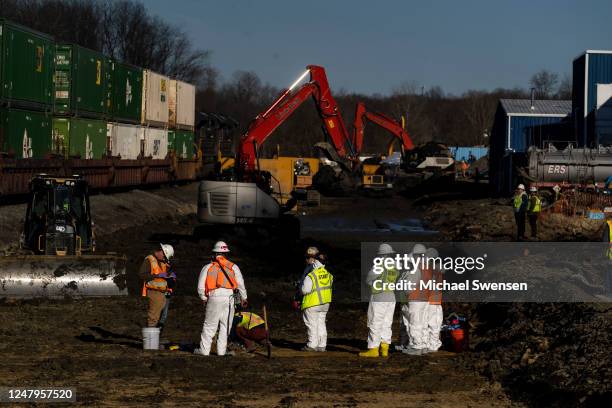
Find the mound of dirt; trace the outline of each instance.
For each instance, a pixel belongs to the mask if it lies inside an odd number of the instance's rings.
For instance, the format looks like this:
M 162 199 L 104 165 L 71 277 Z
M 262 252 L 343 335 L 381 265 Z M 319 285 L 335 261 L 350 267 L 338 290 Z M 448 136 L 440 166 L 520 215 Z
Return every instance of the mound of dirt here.
M 461 200 L 439 201 L 431 203 L 421 203 L 420 206 L 425 214 L 424 219 L 431 228 L 441 232 L 440 239 L 444 241 L 512 241 L 516 235 L 516 229 L 514 215 L 509 201 L 498 199 L 482 199 L 478 200 Z M 580 217 L 569 217 L 562 214 L 543 211 L 540 217 L 538 227 L 538 241 L 600 241 L 604 223 L 599 220 L 592 220 Z M 527 224 L 527 234 L 529 234 L 529 228 Z
M 532 404 L 540 406 L 575 406 L 581 404 L 588 406 L 600 406 L 612 396 L 612 375 L 610 354 L 612 307 L 601 304 L 566 303 L 544 304 L 479 304 L 474 311 L 474 318 L 478 323 L 476 331 L 479 340 L 475 345 L 474 362 L 477 368 L 494 381 L 500 381 L 517 399 L 529 399 Z

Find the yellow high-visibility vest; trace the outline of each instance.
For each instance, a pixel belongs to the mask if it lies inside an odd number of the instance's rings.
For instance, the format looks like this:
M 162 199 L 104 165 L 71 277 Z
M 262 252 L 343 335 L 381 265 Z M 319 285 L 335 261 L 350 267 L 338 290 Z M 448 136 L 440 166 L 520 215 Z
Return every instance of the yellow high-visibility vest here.
M 530 207 L 529 212 L 532 213 L 537 213 L 541 212 L 541 199 L 536 195 L 530 197 L 529 206 Z M 530 201 L 533 200 L 534 202 Z
M 240 315 L 241 321 L 237 325 L 237 327 L 244 327 L 248 330 L 261 325 L 265 323 L 263 319 L 258 315 L 254 313 L 250 312 L 242 312 L 235 315 Z
M 301 309 L 304 310 L 308 308 L 329 303 L 331 303 L 332 297 L 332 292 L 333 276 L 324 267 L 320 267 L 310 272 L 307 276 L 312 280 L 313 286 L 312 291 L 304 296 L 302 302 Z
M 385 269 L 385 270 L 381 273 L 380 277 L 376 279 L 373 283 L 376 282 L 376 286 L 380 287 L 382 289 L 376 289 L 374 283 L 372 286 L 372 294 L 378 294 L 384 292 L 393 292 L 386 286 L 383 284 L 394 283 L 398 280 L 399 272 L 394 268 Z

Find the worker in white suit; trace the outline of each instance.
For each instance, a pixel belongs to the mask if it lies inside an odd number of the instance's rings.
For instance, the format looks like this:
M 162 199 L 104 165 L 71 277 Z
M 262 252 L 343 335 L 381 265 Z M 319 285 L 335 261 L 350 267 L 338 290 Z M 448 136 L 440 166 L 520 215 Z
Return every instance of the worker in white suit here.
M 427 306 L 425 335 L 426 339 L 426 347 L 422 351 L 423 354 L 434 352 L 438 350 L 441 346 L 440 333 L 443 321 L 442 296 L 442 292 L 436 289 L 429 291 Z M 440 264 L 436 264 L 431 260 L 429 270 L 431 278 L 437 282 L 443 281 L 443 270 Z M 438 251 L 434 248 L 429 248 L 426 253 L 426 259 L 433 260 L 439 257 Z
M 321 261 L 320 253 L 316 247 L 311 247 L 307 249 L 306 258 L 307 265 L 300 289 L 303 296 L 301 304 L 301 309 L 303 313 L 303 320 L 307 329 L 308 341 L 301 351 L 318 352 L 322 352 L 326 351 L 327 340 L 326 319 L 332 298 L 332 294 L 333 276 L 326 270 L 325 266 Z
M 419 285 L 422 278 L 422 269 L 427 249 L 423 244 L 415 244 L 411 254 L 414 260 L 419 262 L 415 266 L 414 270 L 402 275 L 402 279 L 413 282 L 415 289 L 406 293 L 408 303 L 401 306 L 403 323 L 408 335 L 408 344 L 402 348 L 402 352 L 412 355 L 418 355 L 422 354 L 422 350 L 426 348 L 424 333 L 426 320 L 427 308 L 427 299 L 424 292 L 419 289 Z
M 198 294 L 206 306 L 205 319 L 201 336 L 200 347 L 194 350 L 194 354 L 209 355 L 213 338 L 218 328 L 217 345 L 217 355 L 222 356 L 226 354 L 227 340 L 234 314 L 234 304 L 238 300 L 244 309 L 247 305 L 247 295 L 242 274 L 238 266 L 227 259 L 226 256 L 230 251 L 226 243 L 218 240 L 213 249 L 213 254 L 211 262 L 204 266 L 200 274 L 197 288 Z
M 359 353 L 360 357 L 388 357 L 389 349 L 392 337 L 392 328 L 394 313 L 396 302 L 394 291 L 389 289 L 387 285 L 396 282 L 399 274 L 395 267 L 383 267 L 383 271 L 375 271 L 373 267 L 369 272 L 366 281 L 370 288 L 371 292 L 367 315 L 368 337 L 367 345 L 368 350 Z M 377 258 L 384 259 L 391 257 L 395 254 L 394 250 L 388 243 L 384 243 L 379 246 L 377 253 Z M 381 265 L 385 261 L 380 261 Z

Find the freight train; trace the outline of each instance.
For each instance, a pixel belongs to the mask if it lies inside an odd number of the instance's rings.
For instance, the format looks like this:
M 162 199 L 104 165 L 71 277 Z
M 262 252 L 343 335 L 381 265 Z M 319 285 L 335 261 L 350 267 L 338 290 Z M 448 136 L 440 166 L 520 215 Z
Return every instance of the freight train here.
M 195 89 L 193 85 L 115 60 L 103 54 L 78 45 L 61 43 L 50 36 L 0 18 L 0 197 L 27 193 L 29 180 L 36 174 L 44 173 L 62 176 L 81 174 L 92 187 L 100 189 L 193 180 L 201 173 L 202 163 L 194 132 Z

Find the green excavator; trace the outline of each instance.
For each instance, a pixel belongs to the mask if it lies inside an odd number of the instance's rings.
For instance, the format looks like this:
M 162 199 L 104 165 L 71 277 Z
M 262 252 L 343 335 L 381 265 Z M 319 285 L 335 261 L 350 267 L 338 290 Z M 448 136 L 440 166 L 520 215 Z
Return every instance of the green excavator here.
M 56 177 L 45 175 L 38 175 L 30 181 L 30 194 L 20 240 L 20 249 L 17 254 L 0 257 L 0 297 L 86 297 L 127 295 L 126 276 L 126 258 L 112 253 L 101 255 L 95 253 L 95 236 L 89 200 L 89 189 L 86 180 L 78 176 L 66 177 Z

